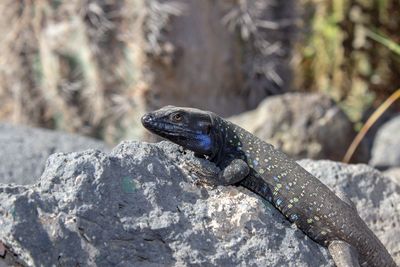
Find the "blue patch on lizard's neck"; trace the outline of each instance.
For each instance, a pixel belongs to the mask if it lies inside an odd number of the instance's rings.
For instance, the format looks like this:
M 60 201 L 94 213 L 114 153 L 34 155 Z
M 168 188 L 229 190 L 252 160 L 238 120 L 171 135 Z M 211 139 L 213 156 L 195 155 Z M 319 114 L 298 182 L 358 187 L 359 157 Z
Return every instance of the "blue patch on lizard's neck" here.
M 200 134 L 196 136 L 196 138 L 199 142 L 201 146 L 204 150 L 209 150 L 211 147 L 211 139 L 209 135 L 205 134 Z

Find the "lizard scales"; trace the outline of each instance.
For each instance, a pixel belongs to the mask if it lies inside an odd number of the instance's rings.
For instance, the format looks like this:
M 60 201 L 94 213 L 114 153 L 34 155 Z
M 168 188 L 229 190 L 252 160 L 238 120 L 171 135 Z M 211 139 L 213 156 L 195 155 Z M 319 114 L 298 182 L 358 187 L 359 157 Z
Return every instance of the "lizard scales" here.
M 359 261 L 362 266 L 397 266 L 383 245 L 359 216 L 354 207 L 343 201 L 325 185 L 282 152 L 238 126 L 212 113 L 195 109 L 167 106 L 167 107 L 146 115 L 142 119 L 143 125 L 151 131 L 200 154 L 207 155 L 209 159 L 222 169 L 226 169 L 233 160 L 241 159 L 250 167 L 248 175 L 238 183 L 266 199 L 286 217 L 307 235 L 321 245 L 326 246 L 335 240 L 343 241 L 355 248 L 359 256 Z M 211 118 L 208 126 L 207 122 L 207 116 Z M 179 117 L 174 118 L 178 113 Z

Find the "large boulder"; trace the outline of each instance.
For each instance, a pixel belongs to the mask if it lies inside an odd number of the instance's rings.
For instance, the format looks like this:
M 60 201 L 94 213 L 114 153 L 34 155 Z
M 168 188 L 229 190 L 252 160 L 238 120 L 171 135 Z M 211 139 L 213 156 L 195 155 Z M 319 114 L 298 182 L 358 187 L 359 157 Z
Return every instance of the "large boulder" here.
M 256 109 L 228 119 L 259 137 L 263 140 L 272 144 L 294 158 L 299 159 L 303 158 L 341 160 L 356 134 L 352 124 L 348 118 L 334 102 L 334 101 L 327 96 L 322 94 L 290 93 L 281 95 L 270 97 L 265 100 Z M 367 162 L 368 158 L 368 148 L 363 142 L 353 158 L 353 162 Z
M 12 264 L 17 261 L 25 265 L 51 265 L 74 266 L 79 265 L 118 266 L 199 265 L 222 266 L 245 265 L 276 266 L 334 266 L 326 249 L 318 245 L 293 226 L 267 202 L 244 188 L 232 186 L 211 186 L 204 183 L 204 179 L 216 172 L 217 168 L 206 160 L 195 158 L 192 153 L 183 151 L 179 147 L 168 142 L 153 144 L 134 142 L 123 142 L 110 155 L 94 150 L 68 154 L 56 154 L 50 157 L 45 170 L 37 184 L 26 186 L 0 185 L 0 253 L 2 246 L 6 254 L 2 263 Z M 343 173 L 350 182 L 338 186 L 350 186 L 350 197 L 356 202 L 360 202 L 369 207 L 360 214 L 373 228 L 375 221 L 391 220 L 393 229 L 385 228 L 392 233 L 392 239 L 398 238 L 399 234 L 394 228 L 399 224 L 397 207 L 389 205 L 384 208 L 388 201 L 399 201 L 399 187 L 384 178 L 377 172 L 365 166 L 350 166 L 323 161 L 321 167 L 332 169 L 333 181 Z M 359 188 L 362 179 L 360 172 L 373 181 L 365 193 L 363 187 Z M 308 162 L 319 175 L 318 163 Z M 380 238 L 385 241 L 382 231 L 376 231 Z M 399 253 L 393 250 L 392 243 L 388 243 L 392 253 Z
M 383 125 L 378 131 L 373 143 L 371 159 L 369 163 L 377 168 L 400 167 L 400 114 Z
M 15 126 L 2 123 L 0 127 L 0 183 L 30 184 L 36 182 L 42 173 L 44 169 L 47 158 L 52 154 L 58 152 L 69 152 L 86 150 L 90 148 L 99 149 L 104 151 L 108 151 L 107 146 L 102 142 L 94 139 L 81 136 L 43 129 L 23 127 L 24 126 Z

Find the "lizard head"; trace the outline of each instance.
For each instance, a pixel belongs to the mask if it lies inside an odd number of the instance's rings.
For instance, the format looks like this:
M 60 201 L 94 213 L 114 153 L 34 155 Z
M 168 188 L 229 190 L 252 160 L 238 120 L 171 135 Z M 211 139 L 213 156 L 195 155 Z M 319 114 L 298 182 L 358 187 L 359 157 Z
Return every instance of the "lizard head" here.
M 215 145 L 215 140 L 213 136 L 215 114 L 197 109 L 191 108 L 186 108 L 170 106 L 166 106 L 158 110 L 145 114 L 141 120 L 144 127 L 153 133 L 154 133 L 175 143 L 195 152 L 196 154 L 205 155 L 213 157 L 217 153 L 216 149 L 219 147 Z

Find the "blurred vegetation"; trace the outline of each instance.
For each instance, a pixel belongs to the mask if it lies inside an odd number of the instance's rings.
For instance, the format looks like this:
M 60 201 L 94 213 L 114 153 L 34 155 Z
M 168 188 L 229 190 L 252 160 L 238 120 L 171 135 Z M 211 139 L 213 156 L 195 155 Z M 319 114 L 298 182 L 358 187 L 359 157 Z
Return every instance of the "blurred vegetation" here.
M 297 52 L 295 58 L 296 86 L 299 90 L 316 91 L 322 91 L 332 96 L 341 106 L 349 116 L 351 120 L 357 123 L 362 120 L 363 113 L 371 106 L 375 108 L 400 86 L 400 56 L 398 43 L 400 43 L 400 1 L 396 0 L 302 0 L 303 17 L 301 26 L 302 38 L 297 47 Z
M 157 38 L 170 17 L 177 14 L 174 8 L 156 0 L 141 1 L 131 0 L 111 1 L 99 0 L 1 0 L 0 5 L 1 18 L 0 45 L 0 119 L 37 126 L 60 129 L 98 137 L 112 143 L 124 137 L 131 136 L 135 129 L 135 108 L 143 104 L 136 100 L 138 94 L 145 94 L 147 90 L 141 81 L 137 69 L 141 60 L 134 48 L 138 46 L 139 24 L 150 21 L 144 34 L 147 42 L 157 44 Z M 302 10 L 302 24 L 299 28 L 300 38 L 294 53 L 295 89 L 302 91 L 321 91 L 330 95 L 339 103 L 354 122 L 360 122 L 364 113 L 367 109 L 380 103 L 400 86 L 400 0 L 302 0 L 298 3 Z
M 132 104 L 132 87 L 136 78 L 131 63 L 132 54 L 130 50 L 132 33 L 129 27 L 138 16 L 131 7 L 134 0 L 115 1 L 81 0 L 1 0 L 0 5 L 0 23 L 1 27 L 0 36 L 0 102 L 4 103 L 0 109 L 0 118 L 29 125 L 60 129 L 70 132 L 76 132 L 104 139 L 112 143 L 123 135 L 129 121 L 123 119 L 128 117 Z

